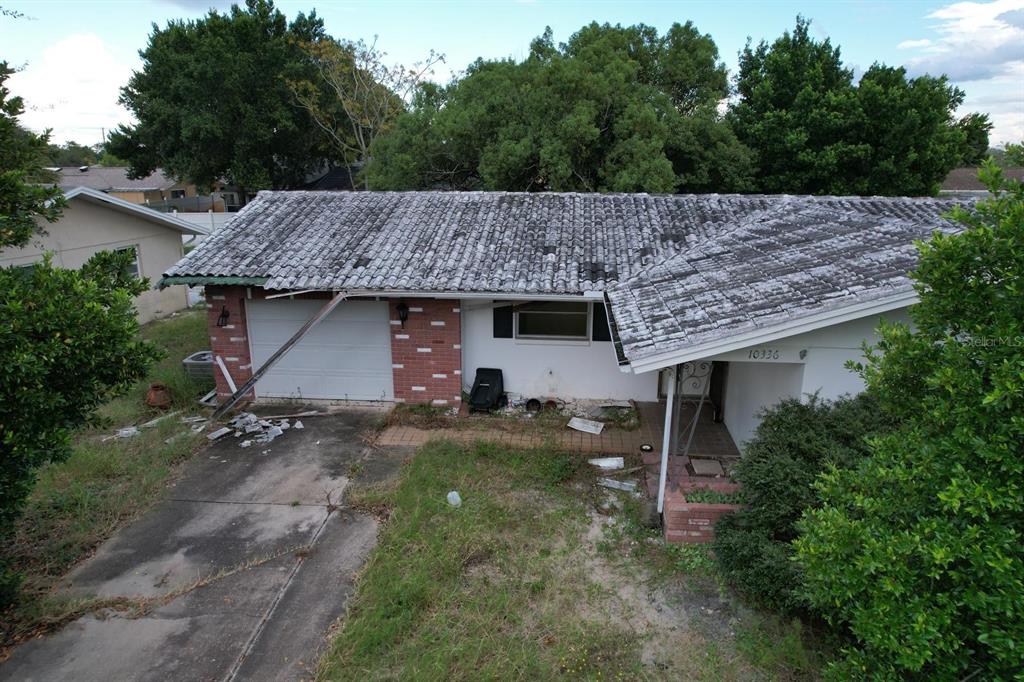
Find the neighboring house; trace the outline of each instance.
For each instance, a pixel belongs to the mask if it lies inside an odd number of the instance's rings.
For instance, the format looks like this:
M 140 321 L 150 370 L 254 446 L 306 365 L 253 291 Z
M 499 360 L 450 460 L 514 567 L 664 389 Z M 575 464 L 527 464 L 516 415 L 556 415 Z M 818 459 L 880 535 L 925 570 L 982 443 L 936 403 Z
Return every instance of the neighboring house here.
M 299 190 L 320 191 L 343 191 L 364 190 L 362 184 L 358 182 L 358 176 L 363 168 L 363 164 L 358 162 L 345 166 L 335 166 L 309 180 L 305 185 L 295 188 Z
M 983 197 L 989 194 L 987 189 L 978 178 L 980 168 L 974 167 L 962 167 L 951 170 L 940 187 L 940 195 L 944 196 L 967 197 Z M 1005 178 L 1018 181 L 1024 181 L 1024 167 L 1010 167 L 1001 169 Z
M 914 240 L 959 229 L 944 218 L 954 201 L 934 199 L 829 197 L 461 192 L 262 192 L 240 214 L 164 274 L 163 285 L 206 285 L 212 349 L 225 361 L 235 385 L 240 386 L 338 291 L 349 296 L 255 384 L 255 398 L 350 399 L 458 405 L 480 367 L 500 368 L 512 397 L 657 400 L 662 386 L 684 383 L 676 393 L 702 393 L 704 383 L 684 382 L 697 363 L 714 367 L 708 390 L 735 441 L 741 443 L 753 433 L 759 410 L 785 397 L 817 391 L 827 399 L 863 388 L 859 378 L 842 367 L 846 360 L 857 359 L 881 316 L 903 320 L 916 295 L 907 274 L 917 260 Z M 218 394 L 232 393 L 218 372 Z
M 128 167 L 83 166 L 79 167 L 63 167 L 52 169 L 58 176 L 58 185 L 66 191 L 78 187 L 86 187 L 106 193 L 134 204 L 145 205 L 155 210 L 167 212 L 214 212 L 237 211 L 241 205 L 238 192 L 225 185 L 218 184 L 211 194 L 202 195 L 194 184 L 178 182 L 158 169 L 147 177 L 139 179 L 128 178 Z
M 68 204 L 57 223 L 39 223 L 45 233 L 34 238 L 27 247 L 0 250 L 0 266 L 26 266 L 42 260 L 45 252 L 52 252 L 54 265 L 77 270 L 97 251 L 131 249 L 136 257 L 134 268 L 139 276 L 150 278 L 152 288 L 136 298 L 139 322 L 146 322 L 186 307 L 186 286 L 157 287 L 160 275 L 183 256 L 182 235 L 196 235 L 206 231 L 169 214 L 157 212 L 90 188 L 80 187 L 64 191 Z

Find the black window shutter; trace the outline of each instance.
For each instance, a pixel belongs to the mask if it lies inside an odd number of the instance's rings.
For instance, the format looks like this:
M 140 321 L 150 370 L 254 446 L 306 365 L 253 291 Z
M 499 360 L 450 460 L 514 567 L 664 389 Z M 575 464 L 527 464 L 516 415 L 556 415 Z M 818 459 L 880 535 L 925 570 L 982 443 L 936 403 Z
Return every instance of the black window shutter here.
M 606 309 L 603 302 L 595 302 L 593 305 L 593 322 L 592 341 L 612 341 L 610 332 Z
M 493 334 L 494 338 L 513 338 L 513 306 L 502 306 L 493 308 Z

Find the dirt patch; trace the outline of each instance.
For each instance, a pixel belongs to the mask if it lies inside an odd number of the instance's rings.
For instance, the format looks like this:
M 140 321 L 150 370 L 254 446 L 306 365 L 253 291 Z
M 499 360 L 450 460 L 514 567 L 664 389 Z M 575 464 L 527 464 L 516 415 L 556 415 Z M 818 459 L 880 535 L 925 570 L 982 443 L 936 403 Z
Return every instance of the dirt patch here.
M 641 662 L 652 674 L 670 674 L 686 679 L 697 675 L 701 668 L 693 653 L 706 647 L 705 636 L 694 626 L 693 607 L 686 602 L 683 595 L 656 582 L 640 567 L 634 565 L 633 570 L 628 572 L 604 558 L 598 550 L 598 545 L 603 541 L 607 527 L 618 522 L 615 516 L 606 516 L 592 512 L 579 549 L 589 578 L 599 587 L 604 598 L 590 602 L 584 606 L 588 616 L 596 620 L 610 622 L 635 633 L 642 645 Z

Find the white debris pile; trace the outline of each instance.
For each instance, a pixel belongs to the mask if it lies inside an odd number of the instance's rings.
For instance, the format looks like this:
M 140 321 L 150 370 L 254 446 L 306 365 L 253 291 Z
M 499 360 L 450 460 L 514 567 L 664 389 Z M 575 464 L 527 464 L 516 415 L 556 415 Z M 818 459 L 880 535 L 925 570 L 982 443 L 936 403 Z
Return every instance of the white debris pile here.
M 247 412 L 242 412 L 229 421 L 226 426 L 211 433 L 207 436 L 210 440 L 217 440 L 230 434 L 236 438 L 247 437 L 240 442 L 240 447 L 247 448 L 254 444 L 265 444 L 271 442 L 293 426 L 288 418 L 281 418 L 263 419 L 254 414 Z M 296 421 L 293 427 L 299 429 L 303 428 L 301 421 Z

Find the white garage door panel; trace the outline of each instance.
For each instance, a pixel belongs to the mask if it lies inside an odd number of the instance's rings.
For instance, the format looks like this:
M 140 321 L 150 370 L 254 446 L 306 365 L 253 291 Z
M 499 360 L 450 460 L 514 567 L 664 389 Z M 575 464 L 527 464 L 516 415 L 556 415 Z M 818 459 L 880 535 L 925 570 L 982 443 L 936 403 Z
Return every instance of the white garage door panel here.
M 393 400 L 393 388 L 387 303 L 367 301 L 345 301 L 287 353 L 256 384 L 257 397 L 286 397 L 320 399 Z M 321 300 L 254 300 L 245 301 L 254 369 L 258 368 L 326 303 Z

